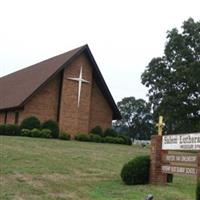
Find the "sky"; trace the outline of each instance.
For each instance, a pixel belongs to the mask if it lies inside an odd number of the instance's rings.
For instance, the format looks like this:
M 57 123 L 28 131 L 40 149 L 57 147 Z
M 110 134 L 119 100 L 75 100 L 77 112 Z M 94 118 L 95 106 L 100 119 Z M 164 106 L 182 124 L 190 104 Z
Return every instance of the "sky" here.
M 85 44 L 88 44 L 110 90 L 116 102 L 120 101 L 122 98 L 132 96 L 139 98 L 147 99 L 147 88 L 141 84 L 141 75 L 152 58 L 162 56 L 165 47 L 167 31 L 175 27 L 180 28 L 183 22 L 191 17 L 196 21 L 200 21 L 200 0 L 97 0 L 12 0 L 0 0 L 0 77 L 18 70 Z

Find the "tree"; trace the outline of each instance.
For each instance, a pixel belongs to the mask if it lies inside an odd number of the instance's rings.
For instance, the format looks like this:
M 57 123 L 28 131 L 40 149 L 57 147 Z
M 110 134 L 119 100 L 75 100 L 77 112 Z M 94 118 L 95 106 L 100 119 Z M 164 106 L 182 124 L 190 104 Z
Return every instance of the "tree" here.
M 115 122 L 113 126 L 117 129 L 119 129 L 122 131 L 127 131 L 131 137 L 133 137 L 139 139 L 150 139 L 150 137 L 154 132 L 154 127 L 152 119 L 152 115 L 150 111 L 151 109 L 149 104 L 142 99 L 138 99 L 138 100 L 133 97 L 126 97 L 128 98 L 123 98 L 122 101 L 118 102 L 118 107 L 120 111 L 122 116 L 122 120 L 119 120 Z
M 200 130 L 200 22 L 195 22 L 191 17 L 187 21 L 183 22 L 182 31 L 181 33 L 175 28 L 167 32 L 167 40 L 164 52 L 164 56 L 152 59 L 141 77 L 143 84 L 149 88 L 148 92 L 149 100 L 152 106 L 154 114 L 154 118 L 158 118 L 158 115 L 163 115 L 165 119 L 167 131 L 175 133 L 195 132 Z

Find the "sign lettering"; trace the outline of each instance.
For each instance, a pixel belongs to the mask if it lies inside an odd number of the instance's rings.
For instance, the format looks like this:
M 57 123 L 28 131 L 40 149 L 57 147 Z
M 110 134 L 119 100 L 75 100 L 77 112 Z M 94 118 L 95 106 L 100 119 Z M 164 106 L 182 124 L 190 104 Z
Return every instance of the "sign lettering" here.
M 190 134 L 186 134 L 176 135 L 171 135 L 163 136 L 162 139 L 162 149 L 165 150 L 200 150 L 200 133 L 194 133 Z
M 185 167 L 175 166 L 167 165 L 163 165 L 162 168 L 162 172 L 165 173 L 178 173 L 192 175 L 197 175 L 197 169 L 193 167 Z
M 167 162 L 174 162 L 189 163 L 196 164 L 197 160 L 197 155 L 192 155 L 184 154 L 183 152 L 183 155 L 177 154 L 168 154 L 163 156 L 163 160 Z

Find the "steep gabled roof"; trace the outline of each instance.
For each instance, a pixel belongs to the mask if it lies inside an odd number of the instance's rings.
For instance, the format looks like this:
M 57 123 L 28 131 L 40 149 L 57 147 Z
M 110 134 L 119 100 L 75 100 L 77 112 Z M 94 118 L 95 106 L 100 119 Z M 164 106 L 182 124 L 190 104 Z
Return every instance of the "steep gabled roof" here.
M 120 113 L 107 86 L 99 69 L 89 48 L 88 45 L 84 45 L 84 46 L 74 49 L 65 53 L 46 60 L 8 75 L 0 78 L 0 110 L 5 110 L 17 108 L 23 106 L 26 101 L 51 79 L 55 76 L 64 68 L 75 58 L 79 55 L 84 52 L 88 57 L 92 64 L 93 70 L 93 75 L 99 87 L 107 100 L 113 111 L 113 119 L 120 119 L 121 117 Z

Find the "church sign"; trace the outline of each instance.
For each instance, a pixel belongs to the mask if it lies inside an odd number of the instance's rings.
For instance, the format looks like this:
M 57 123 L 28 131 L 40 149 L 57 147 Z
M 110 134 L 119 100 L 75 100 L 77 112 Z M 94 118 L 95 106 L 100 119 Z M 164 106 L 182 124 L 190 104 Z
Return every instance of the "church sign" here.
M 151 143 L 151 157 L 150 178 L 150 182 L 154 184 L 167 184 L 167 178 L 168 174 L 181 174 L 193 176 L 197 176 L 197 180 L 200 180 L 200 133 L 194 133 L 174 135 L 168 135 L 162 136 L 162 129 L 165 125 L 162 121 L 162 117 L 159 118 L 159 123 L 157 124 L 158 128 L 158 135 L 152 136 Z
M 188 134 L 172 135 L 162 136 L 162 150 L 165 150 L 165 151 L 163 151 L 162 162 L 161 171 L 164 173 L 169 174 L 178 173 L 188 175 L 192 175 L 196 176 L 197 175 L 198 159 L 197 154 L 192 153 L 194 154 L 188 152 L 188 151 L 192 151 L 193 152 L 199 150 L 200 150 L 200 133 L 191 133 L 193 134 Z M 174 151 L 179 149 L 179 152 Z M 168 150 L 173 150 L 171 151 L 167 151 Z
M 165 150 L 200 150 L 200 133 L 195 133 L 191 134 L 187 134 L 175 135 L 171 135 L 163 136 L 162 141 L 162 149 Z

